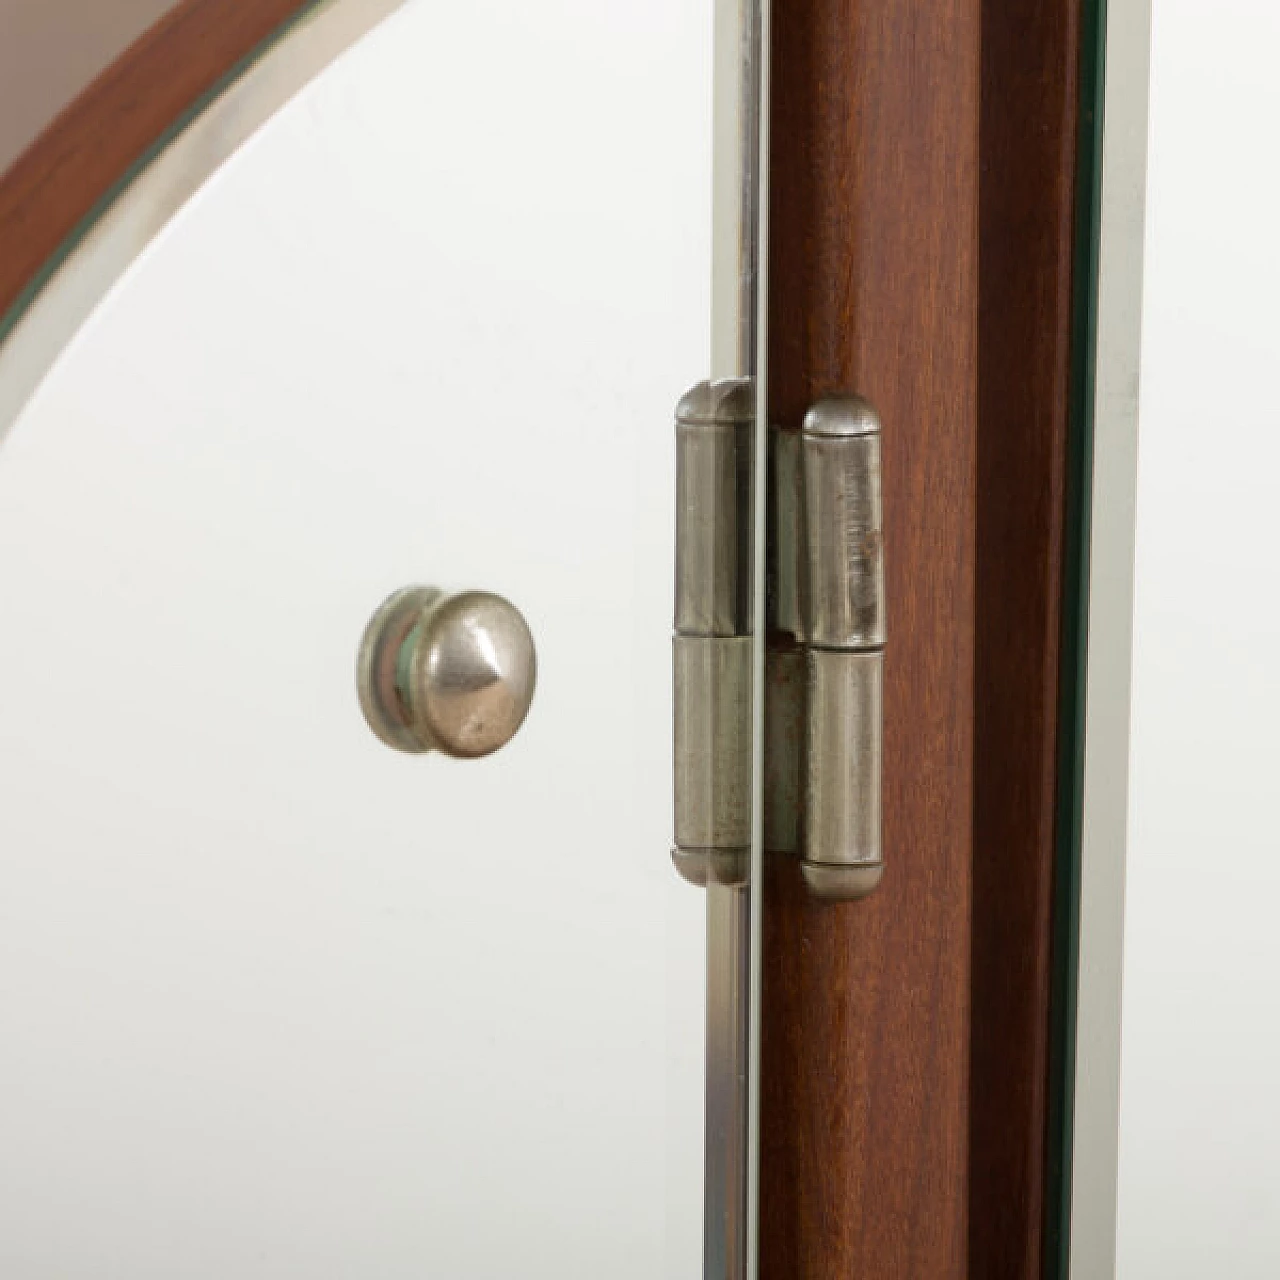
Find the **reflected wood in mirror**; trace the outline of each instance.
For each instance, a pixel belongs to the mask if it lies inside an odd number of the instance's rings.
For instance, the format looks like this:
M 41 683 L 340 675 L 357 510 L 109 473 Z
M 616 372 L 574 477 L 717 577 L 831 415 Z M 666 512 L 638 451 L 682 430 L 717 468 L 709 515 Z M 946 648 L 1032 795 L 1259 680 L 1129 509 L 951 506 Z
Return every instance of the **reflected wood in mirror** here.
M 94 81 L 127 47 L 173 6 L 175 0 L 0 0 L 0 174 L 5 170 L 69 103 Z
M 196 105 L 288 22 L 313 4 L 315 0 L 183 0 L 147 31 L 50 125 L 1 177 L 0 185 L 0 325 L 64 243 L 179 119 Z

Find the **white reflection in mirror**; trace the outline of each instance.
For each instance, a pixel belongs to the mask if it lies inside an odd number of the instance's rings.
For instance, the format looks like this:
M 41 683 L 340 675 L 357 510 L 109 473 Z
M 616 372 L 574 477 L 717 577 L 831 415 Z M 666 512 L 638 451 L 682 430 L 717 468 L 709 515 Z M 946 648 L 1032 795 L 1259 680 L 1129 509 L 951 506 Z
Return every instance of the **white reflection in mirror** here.
M 332 67 L 213 178 L 120 282 L 65 353 L 0 450 L 0 1204 L 0 1274 L 167 1277 L 695 1277 L 701 1266 L 703 896 L 678 881 L 669 863 L 672 405 L 708 367 L 711 6 L 682 0 L 431 3 L 417 0 Z M 392 589 L 414 582 L 497 591 L 518 604 L 537 638 L 540 687 L 527 723 L 507 749 L 478 763 L 398 755 L 373 739 L 355 701 L 355 648 L 371 612 Z
M 1275 590 L 1280 458 L 1274 374 L 1280 365 L 1280 175 L 1274 159 L 1280 88 L 1275 72 L 1280 16 L 1272 0 L 1156 0 L 1153 11 L 1151 124 L 1137 533 L 1131 816 L 1125 949 L 1118 1262 L 1120 1280 L 1200 1280 L 1207 1276 L 1270 1280 L 1280 1274 L 1280 939 L 1280 845 L 1274 809 L 1280 763 L 1275 724 L 1280 720 L 1280 598 Z

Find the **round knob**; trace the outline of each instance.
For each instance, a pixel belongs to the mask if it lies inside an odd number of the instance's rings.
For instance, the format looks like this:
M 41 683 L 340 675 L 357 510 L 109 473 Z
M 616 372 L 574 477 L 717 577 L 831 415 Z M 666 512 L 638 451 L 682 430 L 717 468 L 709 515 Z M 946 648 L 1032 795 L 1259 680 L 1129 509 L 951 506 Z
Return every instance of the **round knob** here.
M 358 683 L 362 711 L 375 734 L 388 745 L 407 752 L 439 751 L 455 758 L 477 758 L 493 753 L 510 741 L 522 725 L 532 701 L 536 680 L 536 652 L 530 629 L 519 611 L 501 596 L 473 590 L 449 596 L 438 589 L 418 586 L 395 592 L 375 613 L 360 644 Z

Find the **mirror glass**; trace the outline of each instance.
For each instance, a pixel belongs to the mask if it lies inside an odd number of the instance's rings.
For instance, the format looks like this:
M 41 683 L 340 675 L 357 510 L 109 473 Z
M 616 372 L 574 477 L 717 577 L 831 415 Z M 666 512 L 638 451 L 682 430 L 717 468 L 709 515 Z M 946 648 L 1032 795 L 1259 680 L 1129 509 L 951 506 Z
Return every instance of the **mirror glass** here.
M 709 368 L 711 21 L 709 4 L 416 0 L 342 57 L 219 170 L 138 259 L 67 348 L 0 448 L 0 1205 L 0 1274 L 169 1278 L 695 1277 L 701 1267 L 704 899 L 671 869 L 671 652 L 675 401 Z M 367 621 L 390 591 L 415 583 L 498 592 L 519 606 L 537 643 L 538 687 L 526 724 L 506 747 L 482 761 L 395 753 L 369 732 L 356 699 L 356 652 Z
M 1280 179 L 1273 159 L 1280 98 L 1273 57 L 1280 44 L 1280 11 L 1266 0 L 1226 0 L 1209 10 L 1191 0 L 1156 0 L 1153 10 L 1151 125 L 1138 486 L 1130 826 L 1123 995 L 1118 1266 L 1119 1280 L 1200 1280 L 1208 1275 L 1257 1280 L 1280 1275 L 1280 928 L 1280 846 L 1275 813 L 1280 765 L 1276 726 L 1280 718 L 1280 608 L 1274 563 L 1280 540 L 1275 484 L 1280 465 L 1274 380 L 1280 357 Z

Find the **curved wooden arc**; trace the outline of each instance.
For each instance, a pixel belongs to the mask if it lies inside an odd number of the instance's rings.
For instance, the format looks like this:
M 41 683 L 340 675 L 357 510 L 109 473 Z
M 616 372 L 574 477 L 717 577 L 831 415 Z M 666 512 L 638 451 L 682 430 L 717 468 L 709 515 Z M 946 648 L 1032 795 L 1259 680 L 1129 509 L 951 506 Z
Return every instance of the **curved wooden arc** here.
M 170 130 L 217 91 L 287 23 L 313 4 L 313 0 L 184 0 L 137 41 L 58 116 L 0 179 L 0 314 L 7 318 L 61 247 L 128 176 Z
M 105 292 L 188 198 L 262 123 L 357 40 L 401 4 L 403 0 L 183 0 L 84 92 L 0 179 L 0 439 L 60 351 Z
M 4 0 L 0 5 L 0 144 L 0 175 L 9 169 L 50 124 L 145 32 L 175 7 L 175 0 Z

